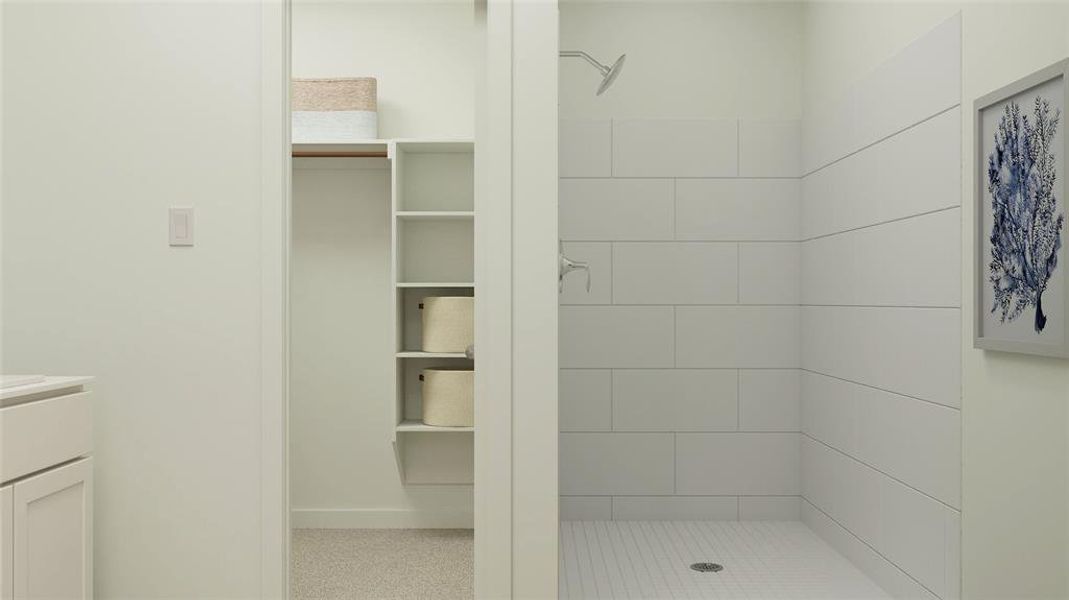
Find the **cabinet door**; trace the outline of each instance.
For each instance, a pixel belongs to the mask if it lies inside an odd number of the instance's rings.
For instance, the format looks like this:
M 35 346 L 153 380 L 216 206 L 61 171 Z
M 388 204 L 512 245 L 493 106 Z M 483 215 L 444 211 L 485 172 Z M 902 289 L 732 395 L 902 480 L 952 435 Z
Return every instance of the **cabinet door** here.
M 86 458 L 62 467 L 56 468 L 19 482 L 13 486 L 14 556 L 14 597 L 19 600 L 42 599 L 91 599 L 92 593 L 92 461 Z
M 11 600 L 13 595 L 13 488 L 11 485 L 0 488 L 0 600 Z

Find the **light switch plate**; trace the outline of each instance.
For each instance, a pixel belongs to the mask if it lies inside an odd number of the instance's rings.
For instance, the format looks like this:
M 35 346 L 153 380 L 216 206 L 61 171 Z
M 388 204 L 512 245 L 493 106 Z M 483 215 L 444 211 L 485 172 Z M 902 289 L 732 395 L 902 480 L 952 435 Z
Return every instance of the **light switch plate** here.
M 173 207 L 169 209 L 169 242 L 171 246 L 194 246 L 194 209 L 191 207 Z

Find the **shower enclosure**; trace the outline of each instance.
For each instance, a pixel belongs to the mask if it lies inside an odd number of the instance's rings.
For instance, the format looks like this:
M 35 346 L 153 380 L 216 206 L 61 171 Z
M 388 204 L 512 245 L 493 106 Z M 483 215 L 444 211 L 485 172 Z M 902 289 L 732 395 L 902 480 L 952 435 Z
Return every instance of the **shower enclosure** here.
M 577 276 L 564 277 L 560 301 L 560 598 L 955 598 L 959 596 L 960 474 L 960 92 L 961 18 L 949 11 L 870 67 L 848 75 L 829 49 L 815 48 L 816 27 L 835 28 L 801 4 L 651 3 L 561 3 L 560 34 L 563 57 L 579 57 L 598 72 L 569 59 L 560 63 L 560 236 L 567 261 L 589 264 L 589 287 Z M 608 67 L 592 57 L 628 54 L 628 71 L 620 75 L 623 57 Z

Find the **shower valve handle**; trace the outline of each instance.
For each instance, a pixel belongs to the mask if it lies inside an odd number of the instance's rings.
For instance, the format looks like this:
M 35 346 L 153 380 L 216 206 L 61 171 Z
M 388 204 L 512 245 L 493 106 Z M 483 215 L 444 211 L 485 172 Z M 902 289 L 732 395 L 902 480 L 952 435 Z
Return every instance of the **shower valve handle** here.
M 559 253 L 559 276 L 558 280 L 559 288 L 559 292 L 563 292 L 563 283 L 565 275 L 574 271 L 584 271 L 586 275 L 586 290 L 589 294 L 591 287 L 591 275 L 589 263 L 582 261 L 574 261 Z

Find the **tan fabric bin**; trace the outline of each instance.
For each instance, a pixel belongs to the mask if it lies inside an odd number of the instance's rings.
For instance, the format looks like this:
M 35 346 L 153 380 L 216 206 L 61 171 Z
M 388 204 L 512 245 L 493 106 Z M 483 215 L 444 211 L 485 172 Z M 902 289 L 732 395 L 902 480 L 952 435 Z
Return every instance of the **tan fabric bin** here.
M 474 343 L 473 315 L 474 297 L 426 297 L 420 304 L 422 323 L 422 338 L 421 349 L 425 352 L 463 352 Z
M 360 77 L 352 78 L 296 79 L 292 81 L 292 142 L 297 143 L 339 143 L 360 141 L 377 138 L 377 82 L 375 78 Z
M 435 426 L 462 427 L 471 427 L 474 423 L 474 371 L 470 369 L 450 368 L 429 368 L 423 370 L 420 376 L 422 383 L 422 419 L 425 424 Z

